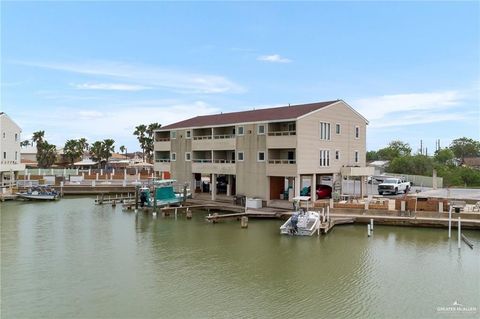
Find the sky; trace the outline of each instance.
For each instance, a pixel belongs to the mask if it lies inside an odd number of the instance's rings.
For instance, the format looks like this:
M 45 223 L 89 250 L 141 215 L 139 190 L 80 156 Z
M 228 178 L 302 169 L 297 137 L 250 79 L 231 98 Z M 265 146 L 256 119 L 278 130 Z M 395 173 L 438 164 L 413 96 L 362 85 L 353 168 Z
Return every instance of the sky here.
M 458 137 L 480 138 L 480 2 L 177 2 L 33 2 L 1 1 L 1 51 L 0 108 L 23 128 L 22 138 L 29 139 L 33 131 L 44 130 L 46 139 L 60 147 L 69 139 L 85 137 L 91 142 L 113 137 L 117 147 L 124 144 L 130 151 L 140 149 L 133 133 L 135 126 L 155 122 L 165 125 L 198 115 L 247 110 L 257 108 L 343 99 L 368 119 L 367 150 L 374 150 L 385 146 L 392 140 L 399 139 L 409 143 L 415 152 L 419 147 L 421 139 L 431 154 L 439 138 L 442 148 Z

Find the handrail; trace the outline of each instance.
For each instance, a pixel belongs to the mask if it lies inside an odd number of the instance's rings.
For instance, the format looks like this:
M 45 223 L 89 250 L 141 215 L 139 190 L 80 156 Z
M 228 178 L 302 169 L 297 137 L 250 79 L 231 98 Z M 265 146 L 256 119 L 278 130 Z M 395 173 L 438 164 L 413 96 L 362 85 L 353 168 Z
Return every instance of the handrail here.
M 272 160 L 272 159 L 267 162 L 270 164 L 296 164 L 296 160 L 290 160 L 276 159 Z
M 155 142 L 161 142 L 170 141 L 170 138 L 168 137 L 164 137 L 166 138 L 157 138 L 156 137 Z
M 268 134 L 270 136 L 287 136 L 296 135 L 296 131 L 269 131 Z
M 212 135 L 205 135 L 201 136 L 193 136 L 193 139 L 196 140 L 212 139 Z
M 235 163 L 235 160 L 231 160 L 219 159 L 214 159 L 213 162 L 216 163 Z
M 169 159 L 156 159 L 156 162 L 162 162 L 163 163 L 172 161 Z
M 235 135 L 233 134 L 227 134 L 225 135 L 215 135 L 213 136 L 215 140 L 216 139 L 224 139 L 235 138 Z
M 210 163 L 213 161 L 210 159 L 193 159 L 192 161 L 195 163 Z

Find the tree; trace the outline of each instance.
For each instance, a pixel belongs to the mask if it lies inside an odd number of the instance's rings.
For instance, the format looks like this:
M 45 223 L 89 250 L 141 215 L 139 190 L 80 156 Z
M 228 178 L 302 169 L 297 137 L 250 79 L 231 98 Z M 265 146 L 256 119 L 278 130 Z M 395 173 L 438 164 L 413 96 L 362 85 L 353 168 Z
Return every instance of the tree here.
M 135 127 L 135 131 L 134 131 L 133 135 L 137 136 L 137 138 L 140 144 L 140 146 L 142 150 L 142 156 L 143 162 L 145 159 L 145 150 L 147 141 L 145 137 L 146 129 L 147 131 L 147 126 L 143 124 L 140 125 Z
M 102 144 L 102 156 L 105 160 L 105 163 L 107 163 L 112 154 L 113 151 L 114 153 L 114 145 L 115 141 L 112 139 L 105 139 Z
M 379 157 L 377 151 L 368 151 L 366 154 L 366 161 L 369 162 L 374 161 L 379 159 Z
M 432 174 L 434 164 L 432 159 L 425 155 L 418 154 L 413 156 L 409 155 L 401 157 L 397 157 L 392 160 L 389 165 L 387 171 L 392 173 L 405 174 L 418 175 L 431 176 Z
M 79 146 L 82 151 L 82 156 L 84 151 L 88 151 L 89 145 L 86 139 L 87 138 L 80 138 L 78 141 Z
M 408 143 L 403 142 L 399 140 L 395 140 L 391 142 L 390 142 L 388 146 L 379 150 L 378 149 L 377 155 L 378 153 L 378 158 L 382 160 L 387 160 L 391 161 L 396 158 L 400 157 L 409 156 L 411 153 L 411 148 Z
M 102 157 L 103 146 L 101 141 L 95 141 L 90 147 L 89 152 L 90 150 L 90 157 L 93 161 L 98 162 L 98 166 L 100 169 L 101 165 Z
M 146 143 L 145 152 L 147 156 L 148 162 L 149 160 L 150 162 L 153 157 L 154 147 L 154 138 L 155 130 L 161 128 L 161 124 L 157 123 L 152 123 L 148 125 L 146 132 L 148 136 L 146 138 Z
M 38 147 L 38 141 L 37 144 L 37 162 L 39 167 L 44 168 L 49 168 L 55 163 L 57 155 L 56 146 L 52 144 L 50 144 L 46 141 L 42 141 L 40 145 L 41 145 L 40 150 Z
M 119 148 L 120 152 L 125 155 L 125 159 L 126 157 L 126 147 L 123 145 L 122 144 Z
M 469 138 L 464 137 L 453 140 L 450 146 L 450 148 L 454 154 L 457 159 L 461 159 L 460 160 L 463 165 L 465 157 L 471 157 L 480 156 L 480 142 Z
M 33 143 L 37 144 L 37 151 L 38 149 L 38 144 L 41 144 L 43 142 L 44 138 L 44 131 L 38 131 L 33 133 L 32 140 Z
M 434 156 L 434 160 L 438 163 L 445 165 L 452 165 L 453 163 L 454 156 L 455 156 L 452 150 L 448 148 L 444 148 L 436 151 Z
M 72 139 L 73 140 L 67 140 L 64 146 L 64 155 L 69 161 L 72 166 L 74 162 L 75 162 L 75 160 L 80 158 L 83 154 L 84 150 L 84 146 L 80 140 L 76 140 Z
M 27 147 L 31 145 L 32 145 L 29 140 L 25 140 L 21 142 L 20 145 L 22 147 Z

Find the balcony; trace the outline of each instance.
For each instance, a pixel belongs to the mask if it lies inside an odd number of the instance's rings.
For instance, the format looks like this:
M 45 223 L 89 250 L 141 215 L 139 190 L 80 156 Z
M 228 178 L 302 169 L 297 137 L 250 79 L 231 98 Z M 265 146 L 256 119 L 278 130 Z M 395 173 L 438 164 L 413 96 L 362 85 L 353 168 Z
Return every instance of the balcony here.
M 192 162 L 192 173 L 214 174 L 229 174 L 233 175 L 236 174 L 236 168 L 234 160 L 227 160 L 219 159 L 215 160 L 209 159 L 193 159 Z
M 193 136 L 192 145 L 192 150 L 218 150 L 235 149 L 235 134 L 222 134 L 220 135 L 211 135 Z
M 297 174 L 296 154 L 295 149 L 286 148 L 286 149 L 268 149 L 267 176 L 296 176 Z
M 171 166 L 170 159 L 156 159 L 154 165 L 154 170 L 157 171 L 170 172 L 171 170 Z
M 287 122 L 282 122 L 270 123 L 268 124 L 267 143 L 267 148 L 296 148 L 296 125 L 295 121 L 289 121 Z
M 156 139 L 154 143 L 154 150 L 157 151 L 170 151 L 171 147 L 170 138 L 164 138 L 166 139 L 158 140 Z

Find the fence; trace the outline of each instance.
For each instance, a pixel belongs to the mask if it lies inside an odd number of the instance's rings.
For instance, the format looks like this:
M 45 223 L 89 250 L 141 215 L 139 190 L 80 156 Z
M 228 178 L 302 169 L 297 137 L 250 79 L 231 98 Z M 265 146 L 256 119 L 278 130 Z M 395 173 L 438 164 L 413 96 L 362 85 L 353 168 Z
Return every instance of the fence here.
M 400 178 L 404 178 L 408 181 L 412 182 L 414 186 L 434 187 L 433 186 L 433 177 L 430 176 L 414 175 L 397 174 L 385 173 L 389 176 Z M 443 188 L 443 178 L 441 177 L 436 177 L 436 186 L 439 188 Z

